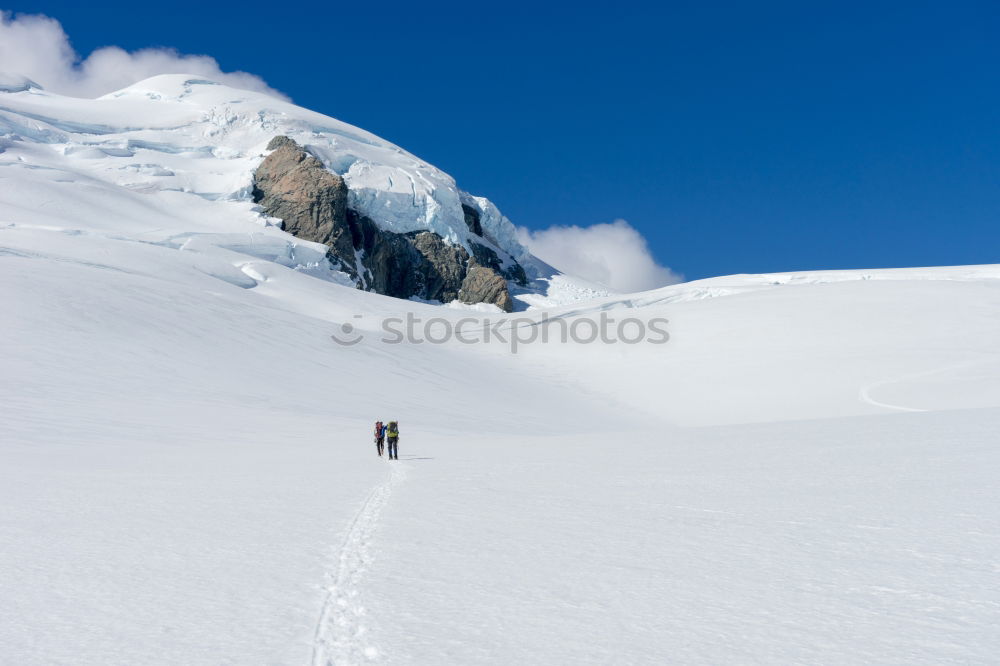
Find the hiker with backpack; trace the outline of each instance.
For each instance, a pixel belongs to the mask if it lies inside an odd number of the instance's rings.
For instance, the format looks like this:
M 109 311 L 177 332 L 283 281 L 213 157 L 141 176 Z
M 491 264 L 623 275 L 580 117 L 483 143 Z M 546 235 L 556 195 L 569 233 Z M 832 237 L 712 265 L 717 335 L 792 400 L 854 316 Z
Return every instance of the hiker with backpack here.
M 398 460 L 398 448 L 399 429 L 397 421 L 390 421 L 387 428 L 389 459 L 392 460 Z
M 383 454 L 384 446 L 384 440 L 386 428 L 380 420 L 375 423 L 374 436 L 378 454 L 381 458 Z

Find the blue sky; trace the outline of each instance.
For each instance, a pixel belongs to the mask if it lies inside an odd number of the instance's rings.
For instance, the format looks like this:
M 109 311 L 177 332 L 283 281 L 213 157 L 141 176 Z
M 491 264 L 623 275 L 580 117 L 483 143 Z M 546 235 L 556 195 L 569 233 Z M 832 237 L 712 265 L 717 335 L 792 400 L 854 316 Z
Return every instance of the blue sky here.
M 543 9 L 513 2 L 474 6 L 470 3 L 287 3 L 101 3 L 18 3 L 6 9 L 58 18 L 80 55 L 110 44 L 131 50 L 158 45 L 216 57 L 223 69 L 253 72 L 300 104 L 373 131 L 453 174 L 463 188 L 491 197 L 515 223 L 536 229 L 557 225 L 589 225 L 624 218 L 645 236 L 656 259 L 691 279 L 727 273 L 1000 262 L 1000 86 L 1000 3 L 750 2 L 551 4 Z

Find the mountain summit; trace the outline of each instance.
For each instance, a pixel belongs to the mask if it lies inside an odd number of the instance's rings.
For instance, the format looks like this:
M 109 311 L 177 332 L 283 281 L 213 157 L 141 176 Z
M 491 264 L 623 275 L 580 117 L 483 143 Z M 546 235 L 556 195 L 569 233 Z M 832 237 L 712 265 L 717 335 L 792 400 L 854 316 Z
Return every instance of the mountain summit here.
M 514 225 L 488 200 L 460 189 L 452 177 L 406 151 L 366 131 L 262 93 L 234 89 L 209 80 L 183 75 L 159 75 L 97 99 L 70 98 L 48 93 L 22 77 L 4 75 L 0 103 L 0 151 L 6 152 L 8 164 L 36 170 L 28 187 L 51 208 L 88 208 L 94 215 L 135 229 L 147 226 L 152 237 L 172 226 L 152 222 L 160 214 L 188 220 L 188 229 L 204 228 L 208 219 L 236 228 L 275 226 L 302 240 L 326 245 L 329 264 L 359 288 L 397 297 L 443 302 L 488 303 L 507 311 L 514 309 L 516 295 L 536 296 L 546 291 L 555 271 L 530 255 L 517 239 Z

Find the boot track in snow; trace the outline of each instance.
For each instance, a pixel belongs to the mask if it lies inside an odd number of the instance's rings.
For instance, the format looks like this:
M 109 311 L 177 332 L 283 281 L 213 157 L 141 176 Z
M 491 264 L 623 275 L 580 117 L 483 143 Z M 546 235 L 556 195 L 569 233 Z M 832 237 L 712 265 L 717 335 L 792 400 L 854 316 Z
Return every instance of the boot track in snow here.
M 315 632 L 312 666 L 340 666 L 369 662 L 380 657 L 379 649 L 368 641 L 365 609 L 361 597 L 361 584 L 372 561 L 371 542 L 378 526 L 380 515 L 395 486 L 406 477 L 403 467 L 393 462 L 387 480 L 377 486 L 371 491 L 351 523 L 343 543 L 334 557 L 334 569 L 328 575 L 327 592 Z

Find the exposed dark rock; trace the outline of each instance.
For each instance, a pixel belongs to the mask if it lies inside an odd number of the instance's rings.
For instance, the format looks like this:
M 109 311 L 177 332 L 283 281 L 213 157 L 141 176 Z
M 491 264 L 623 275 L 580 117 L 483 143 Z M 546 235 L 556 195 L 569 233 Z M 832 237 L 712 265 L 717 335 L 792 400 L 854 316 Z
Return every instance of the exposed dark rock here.
M 469 266 L 467 274 L 459 293 L 459 300 L 465 303 L 471 304 L 483 302 L 495 304 L 506 312 L 511 312 L 513 308 L 513 302 L 508 289 L 506 280 L 493 268 L 482 266 L 473 260 Z
M 353 240 L 346 218 L 347 188 L 342 178 L 326 169 L 322 163 L 286 136 L 277 136 L 268 144 L 268 149 L 273 151 L 256 170 L 252 199 L 261 205 L 267 215 L 282 219 L 284 230 L 300 238 L 326 244 L 349 273 L 354 273 Z
M 522 266 L 515 261 L 504 270 L 503 263 L 495 251 L 486 246 L 473 241 L 471 244 L 473 249 L 473 255 L 476 261 L 480 264 L 491 268 L 509 280 L 515 281 L 521 286 L 527 286 L 527 277 Z
M 474 241 L 472 243 L 473 255 L 476 261 L 481 265 L 492 268 L 498 272 L 502 272 L 502 263 L 499 257 L 495 251 L 488 247 Z
M 359 287 L 364 289 L 399 298 L 408 298 L 415 295 L 424 297 L 423 275 L 414 268 L 425 261 L 407 236 L 381 231 L 370 218 L 361 215 L 349 208 L 347 214 L 351 229 L 355 231 L 358 242 L 357 249 L 363 251 L 362 270 Z
M 413 235 L 413 245 L 426 261 L 419 269 L 424 279 L 425 298 L 449 302 L 456 299 L 466 276 L 466 267 L 469 261 L 469 254 L 463 247 L 449 245 L 438 234 L 430 232 L 421 232 Z
M 506 270 L 502 272 L 507 279 L 515 281 L 519 285 L 523 287 L 528 286 L 528 279 L 525 270 L 518 262 L 514 261 Z
M 449 245 L 437 234 L 430 232 L 399 234 L 380 230 L 370 218 L 348 208 L 347 221 L 356 238 L 356 249 L 363 251 L 361 287 L 387 295 L 402 298 L 416 297 L 447 302 L 456 299 L 465 275 L 469 255 L 462 247 Z
M 524 270 L 515 262 L 505 271 L 496 251 L 478 243 L 472 243 L 474 258 L 463 247 L 449 244 L 439 234 L 424 231 L 402 234 L 381 230 L 375 221 L 347 207 L 348 189 L 342 177 L 327 170 L 321 162 L 287 136 L 276 136 L 268 145 L 269 154 L 255 172 L 253 200 L 261 205 L 265 214 L 282 219 L 283 229 L 302 239 L 325 244 L 329 248 L 328 257 L 358 281 L 359 288 L 401 298 L 417 297 L 445 302 L 458 298 L 467 303 L 491 302 L 510 312 L 513 304 L 504 275 L 525 285 Z M 483 232 L 478 211 L 463 204 L 466 222 L 472 232 L 482 237 Z
M 465 222 L 471 232 L 481 237 L 483 236 L 483 230 L 481 224 L 481 220 L 479 212 L 475 209 L 465 204 L 462 204 Z

